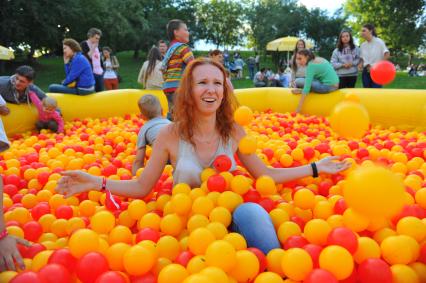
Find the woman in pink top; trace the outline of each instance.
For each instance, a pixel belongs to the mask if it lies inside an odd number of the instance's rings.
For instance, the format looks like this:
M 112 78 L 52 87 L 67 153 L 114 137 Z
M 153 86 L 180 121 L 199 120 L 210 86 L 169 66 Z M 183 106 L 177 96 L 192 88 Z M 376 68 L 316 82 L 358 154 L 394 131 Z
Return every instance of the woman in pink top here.
M 57 110 L 57 104 L 56 100 L 50 97 L 46 97 L 41 101 L 34 92 L 29 92 L 30 99 L 37 109 L 39 114 L 39 121 L 36 122 L 36 126 L 37 130 L 41 131 L 43 129 L 48 129 L 53 132 L 62 133 L 64 132 L 64 122 L 61 116 Z

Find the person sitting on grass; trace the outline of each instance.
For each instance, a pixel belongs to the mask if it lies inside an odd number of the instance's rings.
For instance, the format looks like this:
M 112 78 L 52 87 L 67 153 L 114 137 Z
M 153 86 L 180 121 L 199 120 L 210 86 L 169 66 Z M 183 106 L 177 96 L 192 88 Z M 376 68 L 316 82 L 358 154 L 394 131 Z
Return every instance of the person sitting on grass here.
M 141 128 L 138 134 L 137 145 L 137 150 L 135 160 L 132 167 L 132 174 L 136 175 L 137 170 L 144 167 L 144 162 L 146 154 L 146 146 L 153 146 L 155 140 L 160 130 L 165 126 L 171 123 L 169 120 L 163 117 L 161 105 L 157 97 L 153 95 L 148 94 L 143 96 L 139 99 L 138 104 L 142 117 L 146 122 Z
M 48 129 L 56 133 L 64 133 L 64 123 L 63 119 L 60 114 L 57 110 L 57 102 L 54 98 L 50 97 L 46 97 L 41 101 L 34 92 L 30 92 L 29 94 L 32 102 L 38 110 L 39 119 L 36 123 L 36 127 L 39 132 L 43 129 Z
M 306 78 L 297 78 L 295 81 L 297 88 L 292 90 L 292 94 L 302 94 L 296 112 L 299 113 L 301 109 L 307 94 L 311 91 L 317 93 L 325 94 L 337 90 L 339 85 L 339 79 L 332 65 L 326 59 L 319 57 L 315 57 L 312 51 L 305 49 L 297 52 L 296 57 L 297 63 L 301 66 L 307 66 L 306 71 Z
M 95 92 L 95 81 L 89 61 L 84 57 L 81 52 L 81 48 L 78 42 L 73 39 L 63 39 L 63 54 L 65 66 L 65 71 L 66 77 L 62 84 L 51 84 L 49 87 L 49 92 L 53 92 L 70 94 L 85 95 Z
M 290 168 L 268 168 L 256 154 L 243 154 L 238 149 L 239 142 L 246 134 L 244 128 L 235 123 L 233 116 L 237 103 L 235 96 L 230 92 L 226 83 L 226 72 L 222 65 L 212 60 L 204 58 L 200 58 L 191 62 L 185 70 L 180 86 L 177 91 L 173 122 L 163 127 L 158 133 L 149 162 L 139 177 L 133 180 L 114 180 L 92 175 L 82 171 L 67 171 L 60 173 L 64 176 L 59 180 L 56 191 L 68 197 L 91 190 L 101 191 L 106 189 L 113 194 L 130 198 L 143 198 L 149 194 L 160 177 L 169 160 L 174 168 L 173 175 L 174 184 L 185 183 L 194 188 L 201 187 L 201 180 L 200 176 L 204 168 L 211 167 L 218 155 L 226 155 L 231 161 L 230 171 L 236 170 L 236 161 L 233 155 L 237 155 L 242 164 L 255 179 L 264 175 L 269 176 L 278 184 L 309 176 L 317 177 L 317 173 L 335 174 L 350 167 L 350 162 L 335 162 L 338 157 L 328 157 L 311 164 Z M 244 236 L 249 247 L 255 247 L 267 254 L 270 250 L 281 247 L 273 224 L 269 215 L 263 207 L 256 203 L 248 203 L 240 204 L 233 212 L 233 222 L 230 229 Z
M 266 70 L 266 68 L 261 68 L 255 75 L 253 81 L 255 87 L 266 87 L 268 83 L 268 80 L 265 74 Z

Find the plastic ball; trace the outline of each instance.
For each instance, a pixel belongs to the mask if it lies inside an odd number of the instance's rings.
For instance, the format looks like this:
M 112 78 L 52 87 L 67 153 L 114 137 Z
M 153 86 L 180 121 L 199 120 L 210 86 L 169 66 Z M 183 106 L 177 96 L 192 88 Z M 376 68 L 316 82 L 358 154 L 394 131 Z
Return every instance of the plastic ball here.
M 72 278 L 70 273 L 67 268 L 62 265 L 53 263 L 54 264 L 48 264 L 42 268 L 40 270 L 38 273 L 40 278 L 46 283 L 54 283 L 59 282 L 70 283 L 72 282 Z
M 258 275 L 255 280 L 254 283 L 282 283 L 284 282 L 282 278 L 278 275 L 276 273 L 270 272 L 265 272 Z
M 309 242 L 313 244 L 322 245 L 326 244 L 327 242 L 327 236 L 328 238 L 331 231 L 331 228 L 329 224 L 324 220 L 320 219 L 313 219 L 306 223 L 305 227 L 304 228 L 304 235 Z
M 370 74 L 373 81 L 377 84 L 381 85 L 385 85 L 391 83 L 394 79 L 396 75 L 396 70 L 395 66 L 391 62 L 383 60 L 378 62 L 371 67 Z
M 352 273 L 354 268 L 354 264 L 353 259 L 351 255 L 345 248 L 338 246 L 333 245 L 325 248 L 322 251 L 319 258 L 319 262 L 320 268 L 324 269 L 330 272 L 335 276 L 337 280 L 342 280 L 348 278 Z
M 69 249 L 72 255 L 77 258 L 81 257 L 88 252 L 97 251 L 99 247 L 99 237 L 97 233 L 91 230 L 87 229 L 80 229 L 71 235 L 68 245 L 69 245 Z
M 370 283 L 382 282 L 385 283 L 392 283 L 392 274 L 391 269 L 387 263 L 381 259 L 377 258 L 367 259 L 360 263 L 357 270 L 358 277 L 361 282 Z
M 287 250 L 284 254 L 282 258 L 281 264 L 283 272 L 285 276 L 295 281 L 300 281 L 304 279 L 312 270 L 313 266 L 312 260 L 309 254 L 305 250 L 298 248 L 294 248 Z
M 271 177 L 267 176 L 262 176 L 256 179 L 256 190 L 263 196 L 276 194 L 276 186 L 274 181 Z
M 236 252 L 236 264 L 229 273 L 234 278 L 239 282 L 249 282 L 255 278 L 259 271 L 259 261 L 256 255 L 249 251 L 245 250 L 241 250 Z
M 344 183 L 344 197 L 348 206 L 363 215 L 370 218 L 389 218 L 395 215 L 402 210 L 404 203 L 404 187 L 400 179 L 393 173 L 385 168 L 368 166 L 370 167 L 361 167 L 351 172 Z
M 253 154 L 256 152 L 257 145 L 257 141 L 255 137 L 247 135 L 240 140 L 239 145 L 239 149 L 240 153 L 248 155 Z
M 229 243 L 223 240 L 217 240 L 208 246 L 205 254 L 206 260 L 207 265 L 211 266 L 215 266 L 220 268 L 226 272 L 230 272 L 235 265 L 237 261 L 235 248 Z
M 426 235 L 426 225 L 423 221 L 418 218 L 412 216 L 408 216 L 399 220 L 396 229 L 399 235 L 406 235 L 411 237 L 415 239 L 417 242 L 421 242 L 425 239 Z
M 230 170 L 232 165 L 231 159 L 226 155 L 218 155 L 213 162 L 213 166 L 217 171 L 221 172 L 225 172 Z
M 357 251 L 358 247 L 358 240 L 356 235 L 354 232 L 347 228 L 342 227 L 338 227 L 338 228 L 333 229 L 328 236 L 327 241 L 327 245 L 337 245 L 341 246 L 345 248 L 352 254 L 353 254 Z
M 332 113 L 330 117 L 330 122 L 332 129 L 342 137 L 347 138 L 354 138 L 358 139 L 363 137 L 366 133 L 369 128 L 370 119 L 367 111 L 363 105 L 350 101 L 344 101 L 337 104 L 334 108 Z
M 108 283 L 112 282 L 117 283 L 127 283 L 128 281 L 121 273 L 114 271 L 108 271 L 104 273 L 97 277 L 95 283 Z
M 182 266 L 178 264 L 170 264 L 163 268 L 160 272 L 158 276 L 158 283 L 178 283 L 183 282 L 185 278 L 189 276 L 188 271 Z
M 411 237 L 404 235 L 397 236 L 392 236 L 385 238 L 381 244 L 382 257 L 391 265 L 398 264 L 408 264 L 415 261 L 419 255 L 419 249 L 420 251 L 419 245 L 416 240 Z
M 76 270 L 76 274 L 80 281 L 84 283 L 90 283 L 95 282 L 98 277 L 109 269 L 107 260 L 105 258 L 102 254 L 95 252 L 89 252 L 80 258 L 77 263 Z
M 356 251 L 353 255 L 355 262 L 359 264 L 363 262 L 364 260 L 376 258 L 380 258 L 381 254 L 381 250 L 379 244 L 374 240 L 368 237 L 360 237 L 356 240 L 358 241 L 358 247 Z
M 338 281 L 334 276 L 333 274 L 326 270 L 320 269 L 314 269 L 308 274 L 304 281 L 304 283 L 338 283 Z
M 77 262 L 77 259 L 72 255 L 68 249 L 58 249 L 53 252 L 50 256 L 48 262 L 48 264 L 59 264 L 67 268 L 70 274 L 74 273 Z
M 123 261 L 123 265 L 127 273 L 135 276 L 142 275 L 148 272 L 155 265 L 156 259 L 152 252 L 145 248 L 138 245 L 133 246 L 124 253 Z
M 248 125 L 253 119 L 253 113 L 251 109 L 249 107 L 245 106 L 241 106 L 235 110 L 234 115 L 234 119 L 239 125 L 244 126 Z
M 391 265 L 392 279 L 392 283 L 417 282 L 415 283 L 419 282 L 419 280 L 418 276 L 414 270 L 409 266 L 401 264 L 396 264 L 392 266 Z

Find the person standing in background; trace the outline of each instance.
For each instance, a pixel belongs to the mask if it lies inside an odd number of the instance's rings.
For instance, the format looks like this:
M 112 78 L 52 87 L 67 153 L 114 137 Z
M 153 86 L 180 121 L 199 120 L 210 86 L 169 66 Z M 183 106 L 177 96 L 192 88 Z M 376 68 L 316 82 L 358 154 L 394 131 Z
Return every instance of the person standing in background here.
M 380 88 L 383 86 L 376 83 L 372 79 L 370 74 L 370 70 L 373 65 L 382 60 L 386 60 L 390 57 L 390 53 L 388 49 L 382 39 L 378 38 L 376 32 L 374 25 L 370 24 L 365 24 L 362 28 L 361 33 L 361 37 L 365 39 L 365 42 L 361 44 L 361 56 L 361 61 L 358 67 L 362 70 L 362 80 L 364 88 Z
M 108 90 L 118 89 L 119 82 L 118 75 L 119 62 L 116 56 L 112 55 L 112 51 L 111 48 L 107 47 L 103 47 L 102 52 L 103 50 L 103 55 L 102 59 L 103 63 L 103 67 L 105 71 L 103 75 L 103 76 L 105 87 Z
M 82 53 L 89 61 L 92 67 L 93 73 L 95 80 L 95 92 L 104 91 L 103 72 L 100 50 L 99 49 L 99 42 L 102 35 L 102 30 L 95 28 L 90 28 L 87 34 L 88 39 L 80 43 L 81 49 L 82 49 Z
M 159 40 L 157 46 L 161 54 L 161 55 L 163 59 L 168 49 L 168 47 L 167 43 L 163 40 Z
M 358 72 L 358 66 L 360 59 L 360 49 L 354 45 L 352 34 L 349 31 L 343 30 L 340 34 L 338 39 L 337 48 L 333 51 L 332 56 L 330 61 L 339 77 L 339 88 L 354 88 L 357 80 Z

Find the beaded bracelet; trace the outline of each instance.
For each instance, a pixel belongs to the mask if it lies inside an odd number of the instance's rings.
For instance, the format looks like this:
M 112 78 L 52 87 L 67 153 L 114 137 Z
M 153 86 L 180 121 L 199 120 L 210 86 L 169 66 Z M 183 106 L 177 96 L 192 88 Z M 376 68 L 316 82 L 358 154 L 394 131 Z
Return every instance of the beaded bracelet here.
M 102 183 L 101 191 L 105 191 L 106 189 L 106 184 L 107 180 L 105 176 L 104 178 L 103 176 Z
M 8 233 L 6 229 L 5 229 L 1 232 L 0 233 L 0 240 L 1 240 L 7 237 L 8 235 Z

